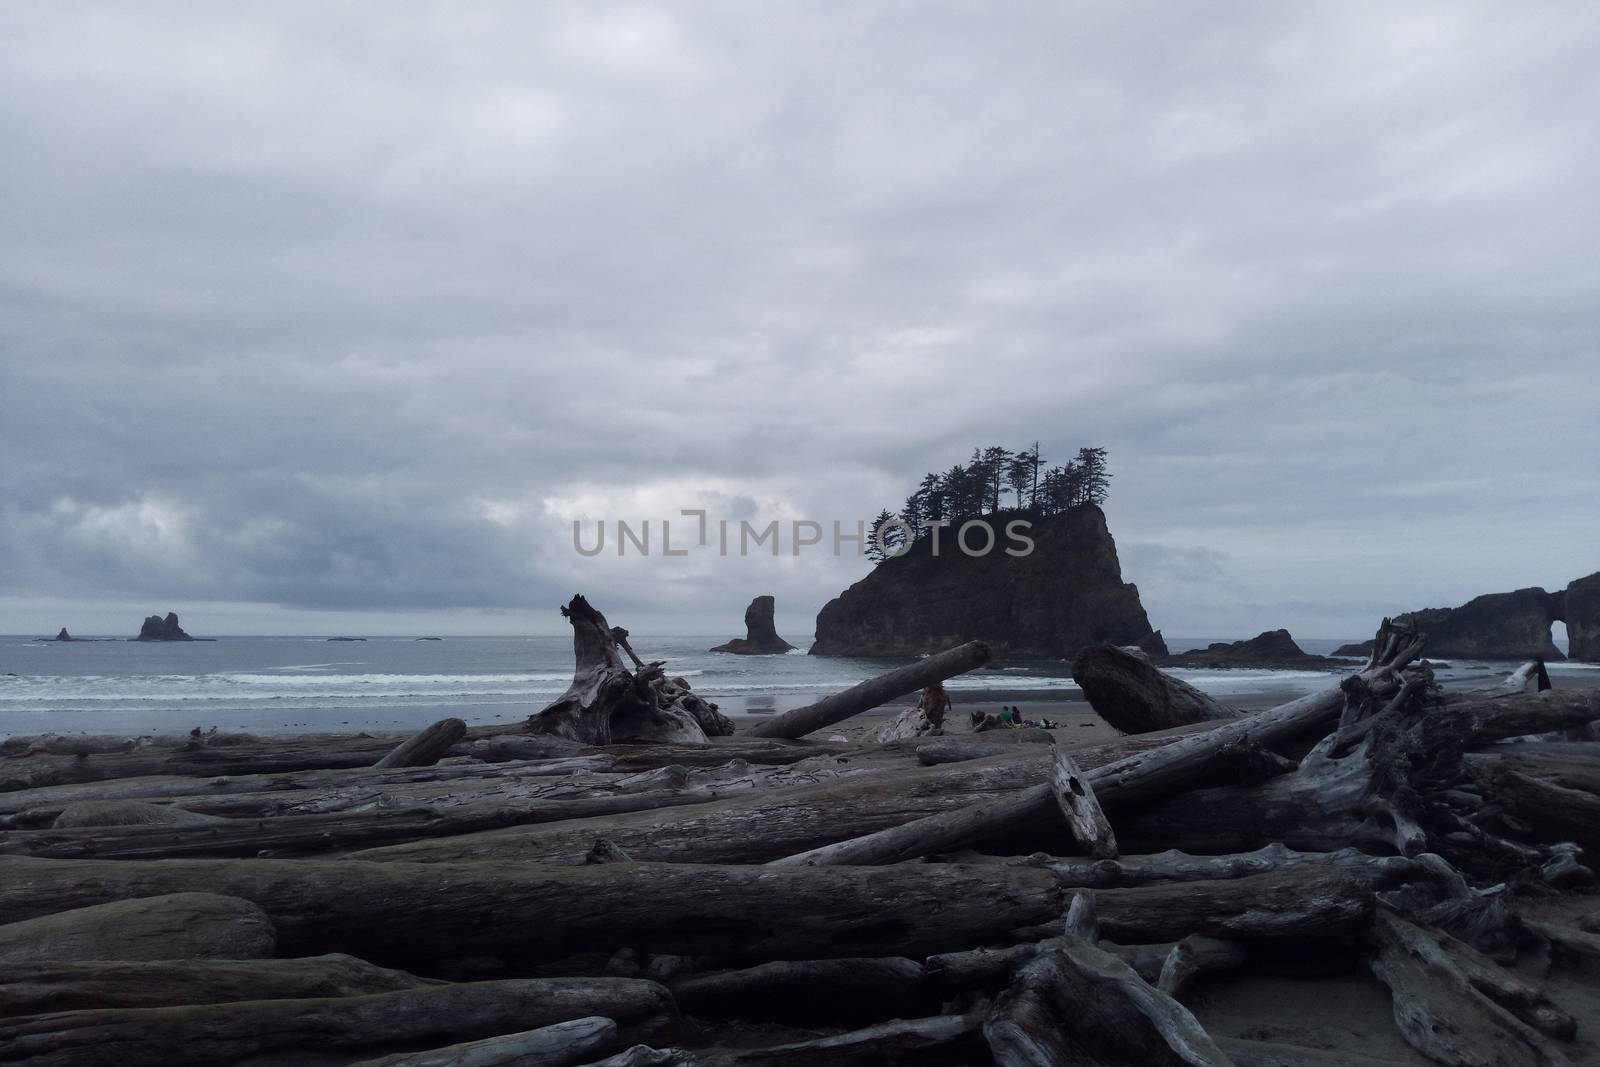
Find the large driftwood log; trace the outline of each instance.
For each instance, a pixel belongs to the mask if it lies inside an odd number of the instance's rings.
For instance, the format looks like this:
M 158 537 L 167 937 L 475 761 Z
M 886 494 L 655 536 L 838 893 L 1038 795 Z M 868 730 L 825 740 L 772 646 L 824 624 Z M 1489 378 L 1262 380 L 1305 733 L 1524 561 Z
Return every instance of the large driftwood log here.
M 1096 712 L 1114 727 L 1127 733 L 1141 733 L 1195 723 L 1238 719 L 1242 713 L 1215 700 L 1196 688 L 1168 675 L 1151 665 L 1148 659 L 1111 645 L 1093 645 L 1079 652 L 1072 665 L 1073 677 Z
M 378 863 L 349 860 L 48 860 L 0 857 L 0 914 L 23 919 L 113 900 L 164 893 L 199 883 L 255 902 L 273 919 L 282 955 L 340 951 L 388 965 L 421 967 L 454 958 L 484 956 L 530 961 L 560 959 L 578 950 L 606 954 L 618 949 L 760 961 L 853 955 L 920 954 L 967 947 L 1061 912 L 1061 890 L 1049 873 L 1030 869 L 933 865 L 882 870 L 739 867 L 627 863 L 579 867 Z M 514 922 L 484 922 L 483 915 L 515 915 Z
M 891 1017 L 909 1018 L 925 1015 L 939 1007 L 921 963 L 901 957 L 769 962 L 745 969 L 690 975 L 667 983 L 683 1011 L 699 1018 L 736 1018 L 806 1024 L 863 1024 Z
M 733 733 L 732 723 L 678 680 L 667 679 L 660 663 L 642 664 L 627 644 L 627 631 L 609 626 L 604 616 L 579 594 L 560 610 L 573 628 L 575 673 L 567 692 L 527 721 L 531 733 L 553 735 L 588 744 L 604 745 L 623 740 L 704 742 L 708 737 Z M 623 661 L 619 648 L 626 650 L 636 666 L 632 671 Z
M 126 962 L 97 959 L 87 961 L 0 963 L 0 1018 L 97 1008 L 138 1008 L 260 1000 L 345 997 L 423 987 L 438 982 L 377 966 L 341 953 L 306 958 L 230 960 L 196 959 Z
M 1116 837 L 1087 778 L 1064 747 L 1056 747 L 1054 754 L 1051 773 L 1052 790 L 1059 808 L 1075 840 L 1090 855 L 1098 859 L 1114 859 L 1119 854 Z
M 250 959 L 272 955 L 276 941 L 274 926 L 260 907 L 248 900 L 213 893 L 185 892 L 177 885 L 159 895 L 124 894 L 138 899 L 99 898 L 83 906 L 32 912 L 33 918 L 25 918 L 18 912 L 0 908 L 0 914 L 16 920 L 0 925 L 0 962 L 102 960 Z
M 640 1059 L 626 1062 L 631 1065 L 681 1065 L 687 1067 L 877 1067 L 881 1064 L 924 1063 L 972 1063 L 981 1051 L 981 1042 L 977 1038 L 980 1020 L 975 1016 L 950 1015 L 911 1019 L 899 1019 L 855 1030 L 809 1040 L 759 1048 L 711 1048 L 676 1054 L 682 1058 Z
M 973 669 L 988 661 L 991 655 L 990 647 L 982 641 L 972 641 L 878 676 L 807 706 L 793 710 L 763 721 L 747 732 L 751 737 L 798 738 L 946 679 Z
M 1437 932 L 1426 930 L 1385 911 L 1379 914 L 1372 930 L 1378 951 L 1371 964 L 1373 972 L 1391 991 L 1396 1022 L 1409 1044 L 1434 1062 L 1462 1067 L 1562 1067 L 1572 1061 L 1545 1035 L 1553 1032 L 1569 1038 L 1574 1029 L 1572 1019 L 1550 1005 L 1541 992 L 1504 971 L 1463 944 Z
M 1026 744 L 1006 755 L 934 768 L 861 776 L 805 788 L 778 790 L 670 810 L 624 814 L 596 822 L 582 820 L 485 832 L 373 849 L 359 853 L 360 858 L 428 862 L 483 859 L 560 864 L 581 863 L 597 836 L 604 836 L 640 861 L 685 863 L 744 863 L 761 862 L 905 822 L 933 812 L 954 812 L 994 798 L 1011 796 L 1018 783 L 1044 782 L 1048 769 L 1048 748 Z
M 1304 864 L 1326 867 L 1367 867 L 1403 876 L 1417 871 L 1416 863 L 1400 857 L 1372 855 L 1350 847 L 1330 852 L 1299 852 L 1275 843 L 1247 853 L 1216 855 L 1196 855 L 1173 850 L 1145 855 L 1125 855 L 1115 860 L 1057 857 L 1040 854 L 1009 862 L 1045 867 L 1066 887 L 1111 888 L 1157 883 L 1234 879 Z
M 445 755 L 449 750 L 465 736 L 467 729 L 465 722 L 458 718 L 445 718 L 424 729 L 402 743 L 375 763 L 375 767 L 383 769 L 432 765 Z
M 1262 745 L 1276 744 L 1311 729 L 1330 724 L 1344 703 L 1338 688 L 1299 699 L 1263 713 L 1177 738 L 1155 748 L 1143 750 L 1088 771 L 1087 777 L 1103 807 L 1131 806 L 1188 788 L 1204 774 L 1219 752 L 1247 741 Z M 869 865 L 894 863 L 938 852 L 947 852 L 984 839 L 1002 835 L 1020 822 L 1037 822 L 1055 808 L 1054 792 L 1048 782 L 1032 786 L 1020 776 L 1015 784 L 1026 787 L 1000 798 L 967 804 L 954 811 L 936 812 L 915 820 L 784 857 L 784 864 L 833 865 Z M 1379 671 L 1394 673 L 1387 665 Z
M 424 1052 L 397 1054 L 363 1061 L 351 1067 L 573 1067 L 618 1044 L 619 1028 L 613 1020 L 599 1016 L 591 1016 L 536 1029 L 457 1044 Z
M 0 853 L 56 858 L 161 858 L 303 854 L 364 848 L 541 823 L 549 823 L 715 802 L 723 798 L 856 776 L 869 770 L 846 763 L 841 768 L 794 766 L 754 769 L 741 765 L 691 773 L 679 767 L 574 784 L 542 778 L 477 781 L 477 788 L 454 791 L 447 782 L 410 790 L 299 795 L 271 793 L 182 801 L 233 817 L 222 819 L 196 815 L 196 822 L 16 831 L 0 837 Z
M 1389 856 L 1390 862 L 1353 865 L 1298 864 L 1236 879 L 1157 883 L 1093 891 L 1102 936 L 1122 944 L 1172 943 L 1192 934 L 1249 942 L 1286 939 L 1309 940 L 1338 938 L 1363 929 L 1375 911 L 1375 894 L 1421 877 L 1416 865 L 1402 858 Z
M 983 1028 L 998 1067 L 1060 1067 L 1073 1064 L 1134 1063 L 1156 1067 L 1233 1067 L 1232 1062 L 1214 1043 L 1191 1013 L 1165 994 L 1151 987 L 1121 960 L 1084 939 L 1068 936 L 1041 944 L 1036 957 L 1018 971 L 1008 996 L 997 1004 Z
M 333 1050 L 387 1051 L 519 1032 L 535 1027 L 597 1015 L 653 1033 L 673 1021 L 677 1011 L 669 993 L 655 982 L 620 979 L 564 979 L 560 980 L 514 980 L 442 985 L 353 997 L 253 1001 L 153 1009 L 100 1009 L 36 1015 L 0 1022 L 0 1061 L 38 1067 L 75 1067 L 88 1063 L 114 1063 L 122 1067 L 204 1067 L 246 1059 L 252 1064 L 294 1065 L 324 1057 Z

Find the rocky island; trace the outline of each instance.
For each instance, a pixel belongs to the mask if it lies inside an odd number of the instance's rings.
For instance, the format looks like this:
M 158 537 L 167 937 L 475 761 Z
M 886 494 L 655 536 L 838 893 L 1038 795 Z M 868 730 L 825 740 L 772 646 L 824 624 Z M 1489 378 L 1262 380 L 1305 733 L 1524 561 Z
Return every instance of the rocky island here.
M 59 642 L 68 642 L 78 640 L 69 633 L 64 626 L 52 640 Z
M 745 611 L 744 617 L 747 633 L 745 638 L 735 638 L 708 651 L 746 655 L 765 655 L 786 653 L 795 648 L 777 634 L 775 628 L 775 598 L 771 595 L 756 596 Z
M 994 551 L 970 557 L 957 546 L 954 529 L 947 529 L 936 553 L 931 538 L 921 537 L 902 555 L 889 558 L 822 608 L 817 620 L 813 655 L 862 656 L 918 656 L 974 640 L 984 640 L 999 658 L 1065 658 L 1091 643 L 1140 644 L 1150 654 L 1163 657 L 1168 651 L 1151 627 L 1135 585 L 1122 581 L 1116 547 L 1101 508 L 1086 503 L 1052 516 L 1030 518 L 1031 553 L 1013 556 L 1004 552 L 1006 513 L 980 519 L 995 533 Z M 968 544 L 984 540 L 974 533 Z
M 1341 660 L 1307 653 L 1300 648 L 1286 628 L 1264 632 L 1251 639 L 1228 643 L 1216 642 L 1203 649 L 1196 649 L 1157 659 L 1158 666 L 1165 667 L 1216 668 L 1247 668 L 1285 670 L 1312 669 L 1346 670 L 1350 664 Z
M 170 611 L 164 618 L 158 615 L 151 615 L 144 620 L 140 633 L 134 640 L 143 642 L 164 641 L 190 641 L 195 640 L 180 627 L 178 615 Z
M 1574 660 L 1600 661 L 1600 572 L 1570 582 L 1566 589 L 1552 593 L 1538 586 L 1480 596 L 1454 608 L 1432 608 L 1400 614 L 1395 620 L 1425 629 L 1430 633 L 1429 653 L 1441 657 L 1523 660 L 1538 657 L 1548 661 Z M 1570 646 L 1565 656 L 1555 645 L 1550 634 L 1553 622 L 1566 623 Z M 1373 647 L 1371 641 L 1342 645 L 1334 654 L 1342 656 L 1367 656 Z

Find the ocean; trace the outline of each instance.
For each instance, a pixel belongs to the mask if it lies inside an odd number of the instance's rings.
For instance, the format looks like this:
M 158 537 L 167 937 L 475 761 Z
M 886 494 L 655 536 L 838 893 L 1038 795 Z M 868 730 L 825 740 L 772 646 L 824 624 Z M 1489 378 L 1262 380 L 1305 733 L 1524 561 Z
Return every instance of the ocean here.
M 573 662 L 570 637 L 453 637 L 437 640 L 377 636 L 361 641 L 331 641 L 322 637 L 236 637 L 204 642 L 144 643 L 116 640 L 57 643 L 24 636 L 0 637 L 0 737 L 45 733 L 130 734 L 184 733 L 194 728 L 263 733 L 412 729 L 452 714 L 471 724 L 516 723 L 566 690 Z M 660 660 L 728 714 L 770 714 L 802 705 L 905 662 L 808 656 L 799 651 L 781 656 L 742 657 L 706 651 L 726 637 L 632 635 L 632 645 L 644 660 Z M 948 683 L 971 698 L 1009 700 L 1081 698 L 1065 661 L 995 662 Z M 1325 687 L 1333 676 L 1323 671 L 1179 670 L 1173 674 L 1220 697 L 1264 691 L 1300 693 Z M 1230 638 L 1172 638 L 1169 646 L 1178 651 Z M 1300 641 L 1306 651 L 1327 654 L 1342 641 Z M 1561 665 L 1553 673 L 1597 665 Z

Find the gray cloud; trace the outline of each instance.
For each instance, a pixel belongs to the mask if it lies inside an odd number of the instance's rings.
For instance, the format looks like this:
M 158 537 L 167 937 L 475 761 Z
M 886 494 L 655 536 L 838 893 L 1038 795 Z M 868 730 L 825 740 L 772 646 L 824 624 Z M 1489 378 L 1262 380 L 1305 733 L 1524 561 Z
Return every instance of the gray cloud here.
M 1597 22 L 1583 6 L 1427 5 L 1357 14 L 1344 5 L 1025 7 L 983 13 L 958 5 L 574 5 L 389 7 L 9 4 L 0 19 L 0 437 L 3 441 L 0 629 L 37 631 L 97 604 L 216 605 L 229 626 L 265 628 L 315 612 L 422 614 L 470 629 L 550 628 L 552 604 L 579 587 L 628 612 L 628 625 L 727 631 L 753 592 L 776 591 L 787 630 L 805 632 L 817 607 L 865 569 L 836 559 L 581 561 L 570 550 L 570 508 L 740 507 L 742 514 L 852 519 L 899 500 L 925 469 L 947 467 L 980 442 L 1107 445 L 1116 475 L 1109 517 L 1154 620 L 1170 633 L 1245 632 L 1283 624 L 1314 637 L 1364 634 L 1374 614 L 1530 584 L 1557 585 L 1596 568 L 1600 265 L 1593 255 Z

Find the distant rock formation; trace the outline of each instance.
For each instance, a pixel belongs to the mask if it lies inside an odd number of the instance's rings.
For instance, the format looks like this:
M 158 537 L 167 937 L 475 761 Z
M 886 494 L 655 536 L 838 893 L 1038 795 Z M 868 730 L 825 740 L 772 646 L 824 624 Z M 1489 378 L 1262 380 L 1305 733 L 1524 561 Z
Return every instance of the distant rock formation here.
M 821 608 L 811 654 L 850 656 L 912 656 L 936 652 L 976 638 L 988 642 L 997 658 L 1063 658 L 1092 643 L 1137 644 L 1158 656 L 1168 651 L 1150 624 L 1133 584 L 1123 582 L 1114 542 L 1101 509 L 1085 505 L 1051 517 L 1031 520 L 1032 552 L 1017 556 L 1006 555 L 1005 515 L 987 518 L 995 535 L 993 551 L 970 557 L 958 547 L 955 528 L 943 530 L 937 556 L 928 537 L 919 540 L 907 553 L 881 562 L 865 577 Z M 974 531 L 967 543 L 977 546 L 984 539 Z
M 709 651 L 748 655 L 784 654 L 794 648 L 775 632 L 775 598 L 769 594 L 755 597 L 746 610 L 744 617 L 747 633 L 745 638 L 736 638 L 714 648 Z
M 67 629 L 63 627 L 53 640 L 60 642 L 65 642 L 74 641 L 78 639 L 70 635 Z
M 1338 660 L 1308 653 L 1301 649 L 1286 629 L 1263 632 L 1255 638 L 1230 643 L 1216 642 L 1203 649 L 1189 651 L 1157 660 L 1157 665 L 1163 667 L 1292 669 L 1346 669 L 1349 665 Z
M 1426 609 L 1399 615 L 1397 621 L 1413 623 L 1427 634 L 1426 654 L 1436 657 L 1518 660 L 1538 658 L 1553 662 L 1565 659 L 1600 661 L 1600 572 L 1572 581 L 1564 591 L 1550 593 L 1539 586 L 1477 597 L 1458 607 Z M 1568 629 L 1569 651 L 1565 657 L 1551 639 L 1551 625 L 1563 621 Z M 1371 654 L 1372 641 L 1343 645 L 1333 654 L 1343 656 L 1366 656 Z
M 415 638 L 416 641 L 423 641 L 438 642 L 443 640 L 443 638 L 436 636 L 424 636 Z
M 334 636 L 325 639 L 330 642 L 364 642 L 368 639 L 362 637 Z
M 139 636 L 134 640 L 143 641 L 189 641 L 194 639 L 179 626 L 179 619 L 176 613 L 169 612 L 164 619 L 158 615 L 149 616 L 144 621 Z
M 1600 571 L 1569 583 L 1564 593 L 1563 620 L 1567 626 L 1569 645 L 1568 655 L 1573 660 L 1600 661 Z

